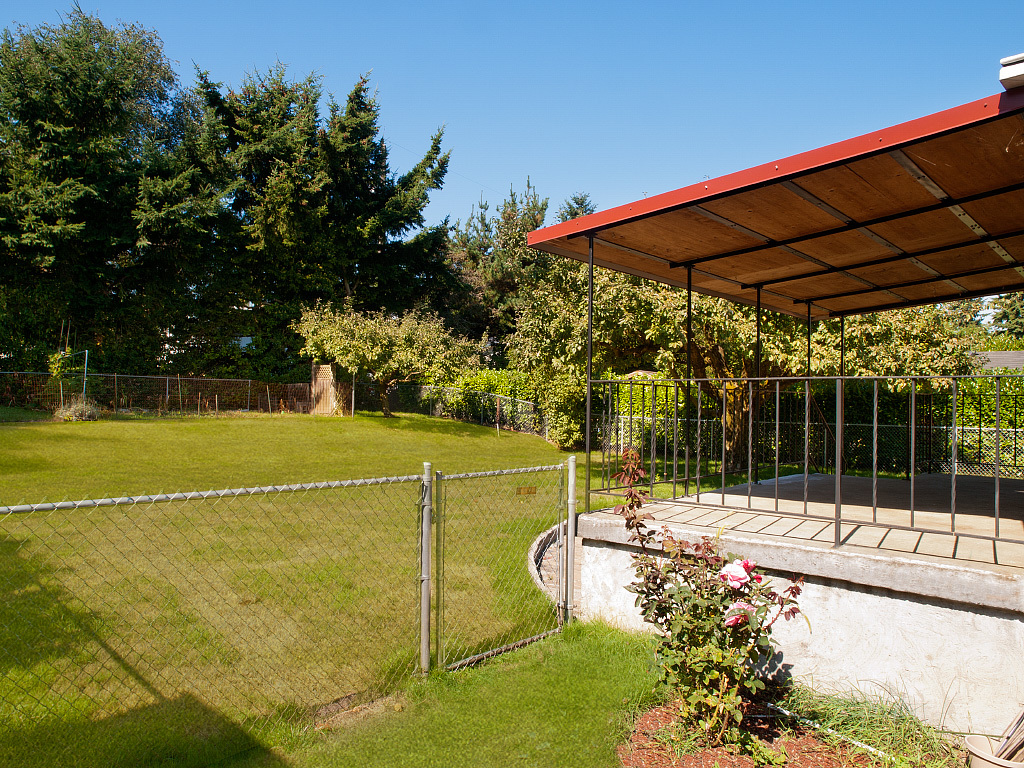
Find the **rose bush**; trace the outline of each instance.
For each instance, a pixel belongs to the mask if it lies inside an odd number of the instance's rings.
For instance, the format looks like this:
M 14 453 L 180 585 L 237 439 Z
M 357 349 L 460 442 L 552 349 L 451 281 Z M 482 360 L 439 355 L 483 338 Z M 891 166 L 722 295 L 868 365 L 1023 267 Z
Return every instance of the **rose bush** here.
M 644 493 L 634 486 L 645 477 L 637 452 L 628 449 L 623 455 L 623 468 L 617 477 L 626 488 L 624 500 L 615 511 L 624 516 L 631 540 L 640 546 L 634 562 L 637 580 L 626 588 L 637 594 L 636 602 L 645 621 L 655 626 L 660 636 L 656 654 L 662 682 L 678 692 L 681 717 L 703 736 L 701 740 L 708 747 L 729 743 L 743 744 L 744 736 L 738 727 L 742 719 L 742 697 L 763 690 L 764 684 L 756 673 L 757 663 L 773 654 L 772 627 L 780 618 L 791 619 L 800 613 L 797 601 L 803 585 L 800 578 L 778 592 L 752 561 L 721 553 L 718 539 L 705 537 L 693 542 L 677 539 L 667 529 L 653 533 L 645 523 L 651 516 L 643 512 Z

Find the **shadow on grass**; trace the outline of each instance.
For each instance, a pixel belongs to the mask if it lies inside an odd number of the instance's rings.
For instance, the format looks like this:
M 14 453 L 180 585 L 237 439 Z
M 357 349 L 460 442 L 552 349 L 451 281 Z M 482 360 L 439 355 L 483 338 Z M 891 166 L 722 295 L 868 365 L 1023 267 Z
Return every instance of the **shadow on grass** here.
M 286 765 L 242 727 L 188 694 L 179 694 L 169 698 L 109 646 L 102 637 L 101 622 L 54 579 L 55 570 L 38 557 L 24 556 L 21 542 L 8 535 L 0 541 L 0 736 L 0 765 L 35 767 L 55 766 L 91 768 L 127 766 L 230 766 L 242 759 L 263 766 Z M 146 691 L 151 702 L 110 717 L 98 717 L 85 698 L 74 701 L 53 692 L 53 682 L 67 683 L 63 676 L 97 649 Z
M 0 747 L 0 764 L 33 768 L 116 768 L 134 766 L 176 766 L 182 768 L 206 766 L 229 766 L 242 763 L 271 767 L 288 765 L 236 723 L 188 695 L 183 695 L 98 721 L 51 719 L 35 722 L 7 734 Z

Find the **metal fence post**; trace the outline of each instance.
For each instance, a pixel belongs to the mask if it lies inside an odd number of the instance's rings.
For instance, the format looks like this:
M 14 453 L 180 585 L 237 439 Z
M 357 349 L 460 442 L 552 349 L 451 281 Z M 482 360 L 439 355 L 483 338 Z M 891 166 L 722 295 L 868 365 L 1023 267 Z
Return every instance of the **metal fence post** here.
M 444 519 L 443 474 L 438 470 L 435 474 L 434 494 L 435 540 L 435 570 L 434 574 L 435 582 L 435 625 L 434 629 L 435 660 L 436 666 L 443 667 L 445 662 L 443 640 L 444 582 Z
M 421 561 L 420 582 L 420 670 L 425 675 L 430 670 L 430 615 L 431 527 L 433 492 L 433 482 L 431 462 L 424 462 L 424 467 L 421 491 L 421 513 L 420 552 Z
M 566 605 L 566 623 L 571 622 L 574 604 L 574 576 L 576 524 L 576 470 L 577 466 L 575 454 L 568 457 L 567 522 L 566 571 L 566 590 L 567 594 Z

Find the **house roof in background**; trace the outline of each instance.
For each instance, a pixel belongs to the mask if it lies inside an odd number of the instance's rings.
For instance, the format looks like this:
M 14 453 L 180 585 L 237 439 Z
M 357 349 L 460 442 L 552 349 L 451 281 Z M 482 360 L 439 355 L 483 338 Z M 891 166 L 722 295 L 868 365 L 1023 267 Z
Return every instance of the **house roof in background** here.
M 899 125 L 532 232 L 527 242 L 538 250 L 584 261 L 588 260 L 588 237 L 593 235 L 595 265 L 685 288 L 689 267 L 694 291 L 753 305 L 760 288 L 762 307 L 798 317 L 826 318 L 1024 290 L 1024 88 L 1019 88 Z
M 1011 351 L 983 351 L 973 353 L 983 370 L 1005 369 L 1019 369 L 1024 370 L 1024 351 Z

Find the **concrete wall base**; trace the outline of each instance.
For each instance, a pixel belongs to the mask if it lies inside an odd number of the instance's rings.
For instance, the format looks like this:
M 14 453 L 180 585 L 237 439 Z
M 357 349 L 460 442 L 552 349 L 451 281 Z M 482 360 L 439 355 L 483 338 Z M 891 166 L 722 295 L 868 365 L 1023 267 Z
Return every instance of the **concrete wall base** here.
M 859 693 L 903 700 L 923 721 L 948 730 L 999 734 L 1024 707 L 1024 574 L 1017 569 L 980 566 L 976 568 L 924 556 L 891 557 L 871 551 L 831 547 L 776 537 L 724 532 L 722 538 L 723 549 L 756 560 L 780 588 L 797 575 L 804 575 L 806 587 L 799 603 L 810 624 L 801 619 L 777 624 L 774 635 L 781 655 L 775 660 L 784 672 L 820 691 Z M 627 629 L 646 629 L 635 606 L 636 595 L 623 588 L 635 579 L 631 557 L 636 548 L 628 544 L 621 517 L 601 513 L 580 516 L 581 617 L 600 619 Z M 693 540 L 714 530 L 669 525 L 676 537 Z

